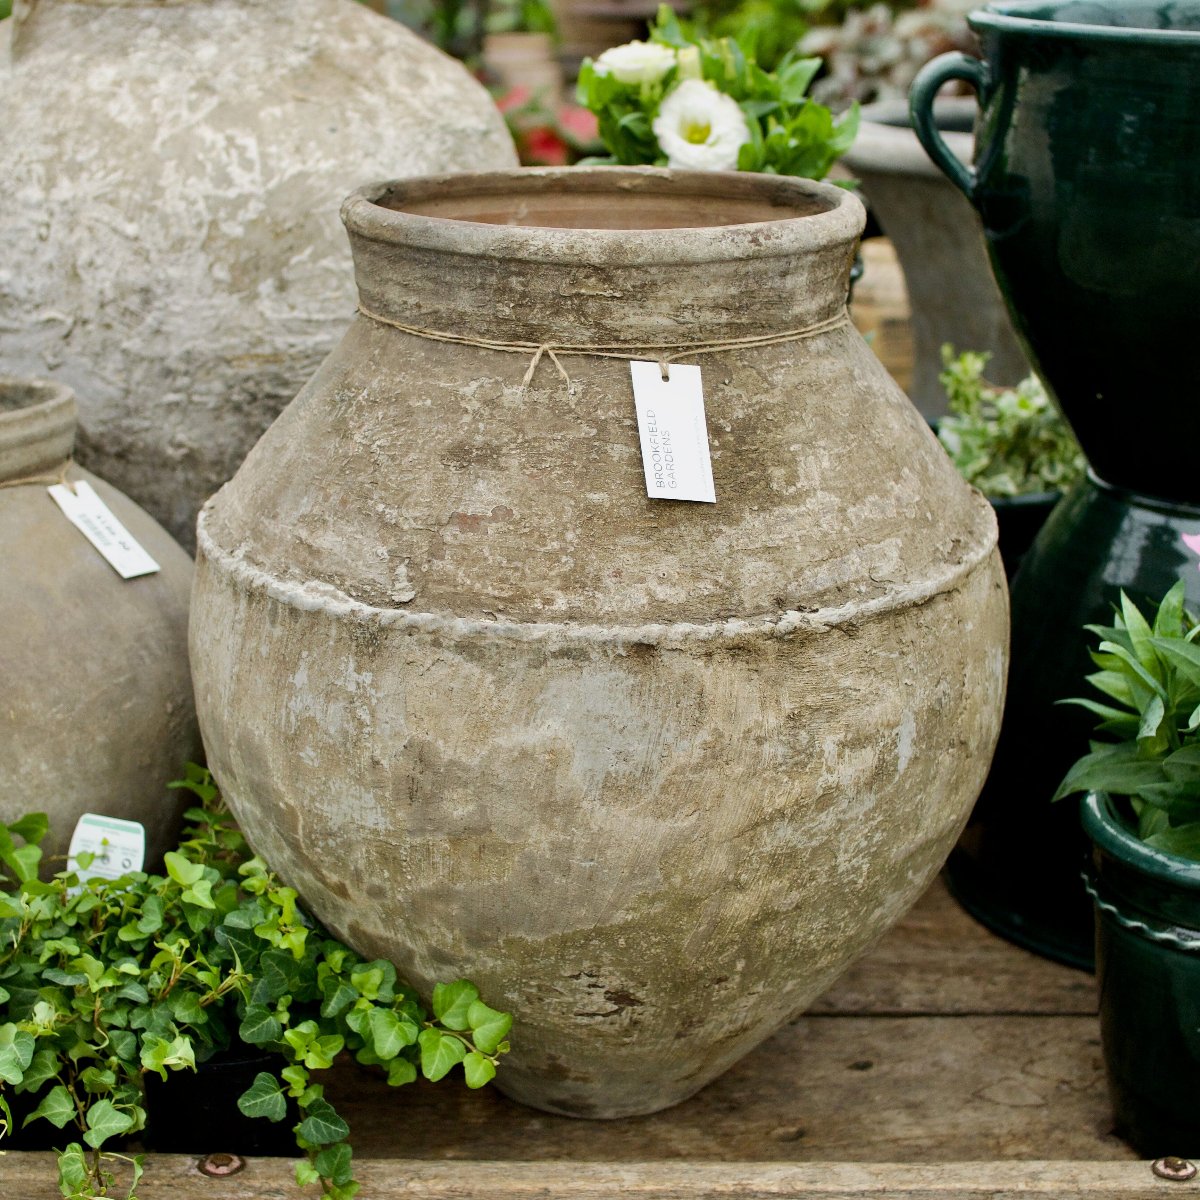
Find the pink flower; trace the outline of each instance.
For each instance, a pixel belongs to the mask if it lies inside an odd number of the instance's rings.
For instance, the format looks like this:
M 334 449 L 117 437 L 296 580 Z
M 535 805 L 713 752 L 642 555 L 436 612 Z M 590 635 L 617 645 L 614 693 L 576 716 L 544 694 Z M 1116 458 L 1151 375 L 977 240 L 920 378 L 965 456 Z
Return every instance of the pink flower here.
M 1200 534 L 1194 535 L 1182 534 L 1181 537 L 1185 545 L 1192 551 L 1200 556 Z M 1200 569 L 1200 563 L 1197 568 Z

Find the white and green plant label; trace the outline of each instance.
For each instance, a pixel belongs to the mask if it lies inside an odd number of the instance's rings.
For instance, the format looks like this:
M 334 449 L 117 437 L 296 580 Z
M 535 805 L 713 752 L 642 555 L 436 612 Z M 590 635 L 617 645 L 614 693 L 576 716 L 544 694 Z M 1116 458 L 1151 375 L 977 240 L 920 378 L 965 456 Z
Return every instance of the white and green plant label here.
M 114 879 L 133 871 L 140 871 L 144 865 L 146 836 L 143 825 L 138 822 L 85 812 L 80 818 L 72 835 L 68 852 L 68 867 L 78 874 L 81 882 L 94 877 Z M 80 863 L 80 856 L 87 854 L 94 856 L 86 866 Z

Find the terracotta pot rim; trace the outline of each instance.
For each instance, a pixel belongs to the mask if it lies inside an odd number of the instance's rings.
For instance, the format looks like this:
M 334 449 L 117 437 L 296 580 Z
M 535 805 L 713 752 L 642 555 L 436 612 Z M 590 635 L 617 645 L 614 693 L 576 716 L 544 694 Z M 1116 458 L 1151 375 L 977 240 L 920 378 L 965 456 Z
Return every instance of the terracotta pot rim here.
M 7 424 L 15 424 L 18 418 L 35 410 L 49 410 L 65 405 L 74 407 L 75 397 L 73 390 L 64 384 L 45 379 L 14 376 L 0 374 L 0 431 Z M 25 393 L 30 397 L 27 402 L 7 407 L 3 398 L 10 392 Z
M 42 472 L 64 462 L 72 454 L 77 422 L 77 410 L 74 392 L 67 386 L 53 381 L 0 375 L 0 480 L 17 479 Z M 7 405 L 12 393 L 16 393 L 16 404 Z
M 1008 34 L 1022 34 L 1061 40 L 1096 41 L 1134 45 L 1160 45 L 1169 43 L 1200 50 L 1200 30 L 1166 29 L 1132 26 L 1114 26 L 1075 21 L 1057 21 L 1035 16 L 1052 8 L 1061 10 L 1072 6 L 1066 2 L 1048 3 L 1044 0 L 1010 0 L 1005 3 L 990 4 L 969 14 L 967 23 L 974 31 L 993 31 Z M 1154 4 L 1130 6 L 1143 8 L 1148 12 L 1155 11 Z
M 1098 849 L 1116 859 L 1126 866 L 1170 886 L 1184 891 L 1200 893 L 1200 863 L 1156 849 L 1141 841 L 1117 816 L 1111 799 L 1107 794 L 1090 792 L 1081 800 L 1080 811 L 1084 831 Z
M 744 172 L 698 172 L 649 167 L 571 167 L 567 168 L 521 168 L 495 172 L 444 174 L 380 182 L 357 189 L 342 205 L 341 216 L 352 238 L 472 256 L 564 264 L 601 260 L 609 266 L 720 262 L 811 253 L 856 241 L 865 223 L 865 209 L 850 191 L 819 181 Z M 379 203 L 386 197 L 395 202 L 509 194 L 515 199 L 564 192 L 595 194 L 597 202 L 620 203 L 623 197 L 649 194 L 699 197 L 781 208 L 820 205 L 820 209 L 777 218 L 710 225 L 636 229 L 530 224 L 501 224 L 408 211 Z

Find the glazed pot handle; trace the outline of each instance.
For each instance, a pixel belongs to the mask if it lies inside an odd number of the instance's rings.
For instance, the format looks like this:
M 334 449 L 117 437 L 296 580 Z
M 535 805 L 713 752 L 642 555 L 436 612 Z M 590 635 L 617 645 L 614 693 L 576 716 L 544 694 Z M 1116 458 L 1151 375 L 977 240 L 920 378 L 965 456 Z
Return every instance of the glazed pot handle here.
M 913 129 L 929 156 L 948 178 L 974 204 L 978 177 L 974 169 L 964 166 L 947 146 L 937 126 L 934 114 L 934 99 L 940 87 L 949 80 L 961 80 L 971 84 L 978 95 L 984 95 L 989 88 L 990 78 L 987 63 L 962 53 L 954 52 L 941 55 L 924 66 L 916 76 L 909 93 L 909 105 Z

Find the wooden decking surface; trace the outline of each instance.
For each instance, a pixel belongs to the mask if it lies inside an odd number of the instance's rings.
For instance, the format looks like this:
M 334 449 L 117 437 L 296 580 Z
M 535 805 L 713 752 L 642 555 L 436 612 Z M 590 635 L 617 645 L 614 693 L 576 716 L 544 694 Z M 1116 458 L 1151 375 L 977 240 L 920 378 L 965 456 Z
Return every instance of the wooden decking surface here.
M 353 1066 L 337 1071 L 328 1093 L 351 1124 L 363 1200 L 563 1200 L 708 1198 L 968 1200 L 1200 1197 L 1200 1180 L 1182 1184 L 1158 1180 L 1110 1130 L 1091 976 L 1042 961 L 989 935 L 960 911 L 940 884 L 808 1014 L 787 1027 L 689 1102 L 654 1116 L 599 1124 L 558 1118 L 523 1108 L 490 1089 L 475 1094 L 457 1085 L 415 1085 L 393 1092 Z M 240 1174 L 218 1181 L 199 1174 L 194 1157 L 151 1157 L 140 1200 L 274 1200 L 297 1196 L 285 1160 L 253 1159 Z M 0 1160 L 0 1200 L 53 1200 L 57 1195 L 50 1156 L 11 1154 Z

